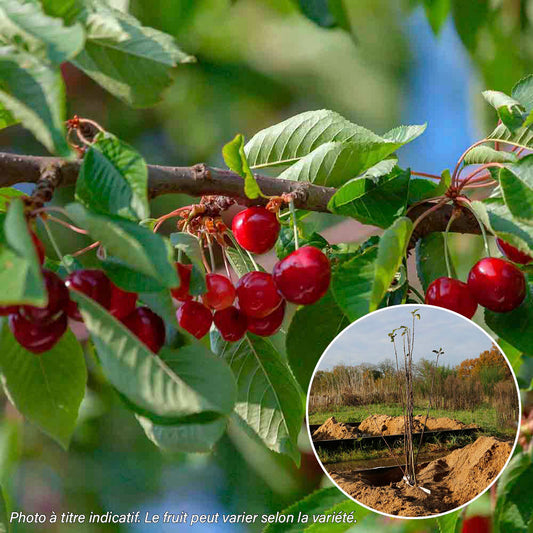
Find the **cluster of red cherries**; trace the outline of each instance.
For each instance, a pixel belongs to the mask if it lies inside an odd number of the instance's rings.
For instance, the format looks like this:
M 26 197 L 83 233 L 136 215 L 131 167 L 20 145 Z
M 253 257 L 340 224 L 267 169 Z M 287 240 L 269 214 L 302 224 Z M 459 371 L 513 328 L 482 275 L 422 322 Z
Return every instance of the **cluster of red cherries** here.
M 525 298 L 527 288 L 524 273 L 513 263 L 525 265 L 532 262 L 533 258 L 519 250 L 510 244 L 498 238 L 497 243 L 500 250 L 509 260 L 492 257 L 483 258 L 474 265 L 468 275 L 467 283 L 448 277 L 439 277 L 428 286 L 425 297 L 425 303 L 446 308 L 470 318 L 475 314 L 478 304 L 494 312 L 503 313 L 511 311 L 519 306 Z

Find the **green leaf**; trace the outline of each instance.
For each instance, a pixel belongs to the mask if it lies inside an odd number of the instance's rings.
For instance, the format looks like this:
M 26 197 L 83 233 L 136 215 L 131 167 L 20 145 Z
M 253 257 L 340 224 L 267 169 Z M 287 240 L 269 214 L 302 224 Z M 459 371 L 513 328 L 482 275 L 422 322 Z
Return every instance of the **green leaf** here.
M 476 146 L 468 152 L 464 160 L 464 165 L 470 165 L 492 163 L 494 162 L 499 163 L 514 163 L 518 161 L 518 159 L 515 153 L 496 150 L 487 146 Z
M 512 132 L 522 126 L 526 117 L 525 109 L 520 102 L 500 91 L 491 91 L 489 90 L 482 93 L 486 101 L 496 109 L 499 117 L 503 124 Z
M 21 52 L 26 52 L 46 63 L 50 62 L 58 65 L 63 62 L 73 57 L 82 50 L 85 37 L 83 28 L 79 23 L 69 26 L 64 26 L 61 19 L 47 16 L 38 2 L 23 2 L 19 0 L 0 0 L 0 34 L 5 43 L 20 49 Z
M 245 274 L 256 269 L 251 259 L 247 253 L 240 246 L 236 247 L 227 247 L 225 251 L 228 259 L 233 270 L 235 271 L 239 278 Z M 261 268 L 258 269 L 262 270 Z
M 522 105 L 528 114 L 533 110 L 533 75 L 528 75 L 522 79 L 513 87 L 512 92 L 512 97 L 520 102 L 521 106 Z
M 7 508 L 5 499 L 3 491 L 0 486 L 0 533 L 9 533 L 10 529 Z
M 439 533 L 458 533 L 460 530 L 462 522 L 462 518 L 463 510 L 457 510 L 457 511 L 443 515 L 436 518 L 439 530 Z
M 203 265 L 200 240 L 196 237 L 188 233 L 182 232 L 170 234 L 171 244 L 178 250 L 184 253 L 189 259 L 193 266 L 191 277 L 189 290 L 190 294 L 194 296 L 204 294 L 206 291 L 205 276 L 205 269 Z
M 31 237 L 29 233 L 21 199 L 15 199 L 11 203 L 7 214 L 0 216 L 0 288 L 0 305 L 27 304 L 42 306 L 47 304 L 47 297 L 42 276 L 40 263 Z
M 212 355 L 202 344 L 197 342 L 174 351 L 163 347 L 159 355 L 154 354 L 130 331 L 91 299 L 76 291 L 71 291 L 71 298 L 78 303 L 85 324 L 95 345 L 103 371 L 115 388 L 150 418 L 154 419 L 158 422 L 175 423 L 186 417 L 203 413 L 213 413 L 219 415 L 227 415 L 232 411 L 235 401 L 235 383 L 230 371 L 226 364 Z
M 380 240 L 378 247 L 378 251 L 375 266 L 375 276 L 370 301 L 369 310 L 373 311 L 377 309 L 390 286 L 405 256 L 413 227 L 413 223 L 408 217 L 401 217 L 395 221 L 395 223 L 385 231 Z
M 168 289 L 162 289 L 164 290 L 143 293 L 139 293 L 139 300 L 148 306 L 166 322 L 176 328 L 178 327 L 176 316 L 176 310 L 172 300 L 171 294 Z
M 87 27 L 87 38 L 84 50 L 73 59 L 74 64 L 112 94 L 134 107 L 145 107 L 157 103 L 161 98 L 162 91 L 171 84 L 173 71 L 178 64 L 195 60 L 180 50 L 172 36 L 151 28 L 142 26 L 136 18 L 110 7 L 102 0 L 93 0 L 87 8 L 81 12 L 80 19 Z
M 446 266 L 444 253 L 444 234 L 440 232 L 434 232 L 418 240 L 416 247 L 416 268 L 419 279 L 425 292 L 431 282 L 440 277 L 448 277 Z M 453 263 L 450 260 L 451 277 L 457 278 Z
M 61 156 L 69 156 L 70 150 L 65 138 L 64 115 L 65 100 L 64 87 L 59 68 L 52 69 L 37 58 L 25 52 L 21 52 L 10 46 L 2 46 L 0 50 L 0 105 L 7 110 L 29 130 L 48 150 Z
M 169 453 L 175 453 L 179 452 L 190 453 L 207 453 L 212 451 L 215 444 L 221 438 L 225 431 L 228 421 L 226 417 L 222 417 L 210 422 L 200 423 L 186 423 L 173 426 L 168 426 L 158 425 L 149 419 L 136 414 L 136 416 L 141 426 L 150 440 L 163 451 Z
M 14 117 L 10 111 L 8 111 L 0 101 L 0 130 L 15 124 L 19 121 Z
M 438 35 L 451 9 L 451 0 L 423 0 L 423 2 L 427 18 L 435 35 Z
M 352 529 L 356 523 L 371 512 L 370 510 L 365 508 L 350 500 L 345 500 L 321 513 L 316 517 L 317 521 L 308 526 L 305 533 L 343 533 Z M 337 522 L 330 520 L 332 515 L 336 516 L 340 515 L 344 517 L 344 521 Z
M 410 172 L 401 170 L 397 166 L 394 171 L 376 184 L 372 179 L 356 178 L 343 185 L 333 196 L 328 203 L 328 209 L 333 213 L 352 217 L 364 224 L 369 224 L 384 228 L 390 226 L 396 218 L 404 213 L 407 203 L 409 188 Z
M 295 250 L 294 232 L 292 226 L 282 226 L 275 247 L 278 259 L 282 259 L 284 258 Z M 299 224 L 299 246 L 313 246 L 322 250 L 328 247 L 329 243 L 317 232 L 313 232 L 309 235 L 305 234 L 302 224 Z
M 102 243 L 110 255 L 119 259 L 128 267 L 140 273 L 158 280 L 163 286 L 171 288 L 176 287 L 179 283 L 173 261 L 173 251 L 169 240 L 131 221 L 115 216 L 92 213 L 79 204 L 69 204 L 66 209 L 72 219 L 81 227 L 89 231 L 91 236 Z
M 344 328 L 348 326 L 349 322 L 335 301 L 330 290 L 326 295 L 313 305 L 303 306 L 298 309 L 291 320 L 286 339 L 286 348 L 289 364 L 294 374 L 304 391 L 308 388 L 309 382 L 318 360 L 328 345 Z M 312 329 L 308 326 L 312 324 Z
M 375 183 L 379 183 L 379 178 L 386 176 L 391 173 L 394 168 L 397 165 L 398 159 L 393 155 L 389 158 L 379 162 L 371 167 L 363 173 L 360 177 L 372 179 Z
M 94 142 L 85 153 L 76 184 L 76 199 L 89 209 L 106 214 L 116 215 L 133 220 L 139 220 L 146 219 L 149 215 L 148 192 L 148 173 L 146 163 L 139 153 L 129 145 L 120 140 L 112 134 L 101 132 L 95 138 Z
M 518 453 L 510 462 L 504 470 L 497 487 L 497 499 L 494 516 L 495 533 L 526 533 L 531 530 L 531 521 L 533 517 L 533 501 L 530 496 L 533 489 L 533 466 L 530 453 Z
M 9 205 L 14 198 L 20 198 L 27 197 L 27 194 L 19 190 L 12 187 L 5 187 L 0 189 L 0 212 L 6 212 Z
M 525 298 L 521 305 L 512 311 L 504 313 L 498 313 L 485 309 L 485 321 L 489 328 L 506 341 L 516 348 L 526 353 L 531 353 L 531 340 L 533 337 L 533 300 L 531 287 L 529 287 Z
M 124 264 L 125 263 L 113 257 L 110 257 L 100 262 L 100 265 L 114 284 L 126 291 L 139 293 L 143 292 L 150 293 L 158 292 L 166 289 L 155 277 L 140 273 Z
M 83 352 L 79 343 L 72 332 L 69 329 L 52 349 L 40 355 L 36 355 L 26 350 L 15 340 L 5 320 L 4 322 L 0 345 L 0 372 L 6 393 L 19 412 L 30 421 L 38 426 L 47 434 L 58 442 L 66 449 L 76 424 L 78 410 L 85 393 L 87 374 Z
M 217 331 L 211 331 L 211 342 L 213 351 L 228 362 L 237 380 L 237 399 L 235 411 L 239 417 L 251 427 L 269 449 L 289 456 L 298 464 L 299 454 L 297 440 L 304 414 L 304 404 L 298 385 L 287 366 L 283 361 L 270 340 L 247 333 L 241 340 L 233 343 L 224 342 Z
M 470 52 L 474 52 L 477 49 L 478 37 L 479 32 L 486 22 L 489 12 L 488 0 L 474 0 L 466 2 L 463 0 L 452 0 L 452 12 L 457 32 L 463 43 Z
M 244 188 L 245 193 L 248 198 L 255 199 L 261 196 L 261 191 L 248 164 L 244 150 L 244 138 L 242 134 L 237 134 L 235 138 L 224 146 L 222 151 L 225 162 L 229 169 L 235 172 L 244 178 L 245 181 Z
M 377 256 L 377 246 L 368 248 L 361 254 L 348 261 L 342 263 L 333 270 L 331 289 L 337 303 L 350 321 L 354 321 L 363 316 L 369 312 L 369 303 L 372 292 L 375 270 L 375 263 Z
M 528 224 L 533 224 L 533 154 L 525 157 L 516 164 L 500 170 L 499 179 L 505 203 L 512 215 L 515 219 Z

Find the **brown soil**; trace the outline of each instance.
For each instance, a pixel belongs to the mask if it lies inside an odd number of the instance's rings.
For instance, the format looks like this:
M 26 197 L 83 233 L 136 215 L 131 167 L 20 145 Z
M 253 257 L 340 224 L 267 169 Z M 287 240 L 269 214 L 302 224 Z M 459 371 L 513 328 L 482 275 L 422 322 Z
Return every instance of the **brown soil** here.
M 432 491 L 429 495 L 417 488 L 407 486 L 404 481 L 392 482 L 382 486 L 372 485 L 364 478 L 364 474 L 347 472 L 330 474 L 333 480 L 346 492 L 360 502 L 372 508 L 392 515 L 409 516 L 426 516 L 443 512 L 456 508 L 483 492 L 499 473 L 510 455 L 512 447 L 512 443 L 492 437 L 481 436 L 473 443 L 463 448 L 454 451 L 445 457 L 432 461 L 419 471 L 417 477 L 419 485 Z
M 362 433 L 372 435 L 385 435 L 402 434 L 404 431 L 404 420 L 403 416 L 394 417 L 386 415 L 371 415 L 360 423 L 359 430 Z M 426 424 L 425 431 L 454 430 L 479 427 L 474 424 L 467 425 L 459 421 L 445 417 L 440 418 L 428 417 Z M 420 432 L 424 426 L 425 415 L 418 415 L 414 417 L 414 432 Z
M 339 423 L 334 417 L 329 417 L 312 435 L 312 439 L 316 441 L 319 440 L 345 439 L 350 438 L 355 438 L 359 436 L 358 430 L 343 423 Z

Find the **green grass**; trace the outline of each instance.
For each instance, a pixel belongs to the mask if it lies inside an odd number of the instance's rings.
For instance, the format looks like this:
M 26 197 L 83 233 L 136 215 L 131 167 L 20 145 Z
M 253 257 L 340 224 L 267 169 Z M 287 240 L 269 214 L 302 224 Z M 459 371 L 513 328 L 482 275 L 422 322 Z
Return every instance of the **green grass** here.
M 447 417 L 452 418 L 467 424 L 475 423 L 481 427 L 483 431 L 491 435 L 503 437 L 514 437 L 516 433 L 516 429 L 511 427 L 507 428 L 502 428 L 497 422 L 497 416 L 495 408 L 489 405 L 485 405 L 473 410 L 454 410 L 430 409 L 430 416 L 435 417 Z M 393 405 L 379 404 L 370 404 L 363 406 L 340 406 L 333 410 L 318 412 L 310 414 L 309 421 L 310 424 L 321 424 L 331 416 L 335 417 L 338 422 L 359 422 L 373 414 L 386 414 L 390 416 L 399 416 L 403 414 L 402 407 L 400 404 Z M 427 406 L 415 406 L 415 415 L 419 414 L 425 415 Z

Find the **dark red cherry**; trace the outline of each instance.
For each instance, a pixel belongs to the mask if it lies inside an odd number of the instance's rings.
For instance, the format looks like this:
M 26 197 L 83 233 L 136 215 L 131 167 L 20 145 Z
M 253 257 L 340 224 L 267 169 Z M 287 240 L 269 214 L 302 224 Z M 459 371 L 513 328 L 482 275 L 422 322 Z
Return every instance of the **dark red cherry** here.
M 331 270 L 328 258 L 317 248 L 310 246 L 305 246 L 293 252 L 274 266 L 273 277 L 277 287 L 283 296 L 290 302 L 305 305 L 314 303 L 326 294 L 329 286 L 331 277 Z
M 433 281 L 428 287 L 425 297 L 425 303 L 430 305 L 442 307 L 459 313 L 470 319 L 475 313 L 477 308 L 477 302 L 471 294 L 468 285 L 459 280 L 447 277 L 440 277 Z
M 135 310 L 138 296 L 137 293 L 125 291 L 121 289 L 111 282 L 111 294 L 109 312 L 119 320 L 125 317 Z
M 278 291 L 271 275 L 267 273 L 258 271 L 254 271 L 246 274 L 238 281 L 236 288 L 239 306 L 242 311 L 249 317 L 254 317 L 261 318 L 268 315 L 281 304 L 282 298 Z
M 0 316 L 7 316 L 13 314 L 18 313 L 20 307 L 18 306 L 0 306 Z
M 250 207 L 237 214 L 233 219 L 232 226 L 232 230 L 237 241 L 242 247 L 251 252 L 258 254 L 262 254 L 272 249 L 278 237 L 280 225 L 275 214 L 262 207 Z
M 522 264 L 528 264 L 533 261 L 533 257 L 529 256 L 528 254 L 521 251 L 512 245 L 501 239 L 497 238 L 496 240 L 498 247 L 503 255 L 504 255 L 511 261 L 515 263 Z
M 111 283 L 109 279 L 103 271 L 94 269 L 87 269 L 73 272 L 67 276 L 65 283 L 68 288 L 81 292 L 95 301 L 106 309 L 109 309 L 111 298 Z M 82 319 L 76 303 L 71 301 L 68 310 L 68 316 L 75 320 L 81 321 Z
M 234 342 L 240 340 L 246 332 L 247 328 L 247 316 L 234 306 L 230 306 L 222 310 L 216 311 L 213 318 L 215 326 L 219 331 L 223 339 L 230 342 Z
M 20 307 L 20 313 L 29 321 L 37 323 L 46 323 L 52 320 L 58 313 L 67 311 L 70 301 L 68 289 L 62 279 L 54 273 L 44 269 L 42 272 L 49 303 L 44 307 L 28 306 L 28 305 Z
M 487 257 L 477 262 L 470 271 L 468 278 L 468 286 L 470 292 L 480 305 L 494 312 L 508 312 L 519 306 L 524 299 L 526 294 L 526 281 L 524 275 L 516 266 L 509 262 L 499 258 Z
M 211 311 L 204 304 L 191 300 L 189 300 L 179 307 L 176 314 L 178 323 L 181 327 L 197 338 L 199 339 L 207 334 L 211 326 L 213 319 Z
M 490 517 L 478 515 L 474 515 L 463 520 L 462 526 L 461 533 L 491 533 L 492 529 Z
M 45 251 L 44 246 L 42 242 L 32 230 L 30 228 L 30 235 L 37 253 L 40 265 L 43 265 L 45 258 Z
M 259 318 L 248 317 L 248 321 L 247 330 L 256 335 L 267 337 L 272 335 L 278 331 L 283 321 L 286 305 L 284 300 L 282 304 L 271 313 L 265 317 Z
M 190 281 L 192 269 L 192 265 L 185 265 L 181 263 L 177 262 L 175 264 L 178 275 L 180 281 L 180 285 L 178 287 L 171 289 L 171 293 L 174 298 L 180 301 L 186 301 L 192 298 L 189 291 L 190 285 Z
M 45 324 L 31 322 L 18 313 L 9 316 L 9 327 L 15 338 L 20 345 L 27 350 L 33 353 L 38 354 L 48 351 L 56 344 L 65 332 L 67 328 L 67 317 L 65 313 L 62 313 L 53 320 Z
M 158 353 L 165 342 L 165 325 L 162 319 L 148 307 L 143 306 L 135 308 L 129 315 L 122 319 L 122 323 L 143 343 L 154 353 Z
M 225 276 L 214 273 L 208 273 L 206 276 L 206 280 L 207 292 L 202 296 L 202 300 L 205 305 L 217 311 L 222 310 L 232 305 L 236 296 L 235 288 L 230 280 Z

